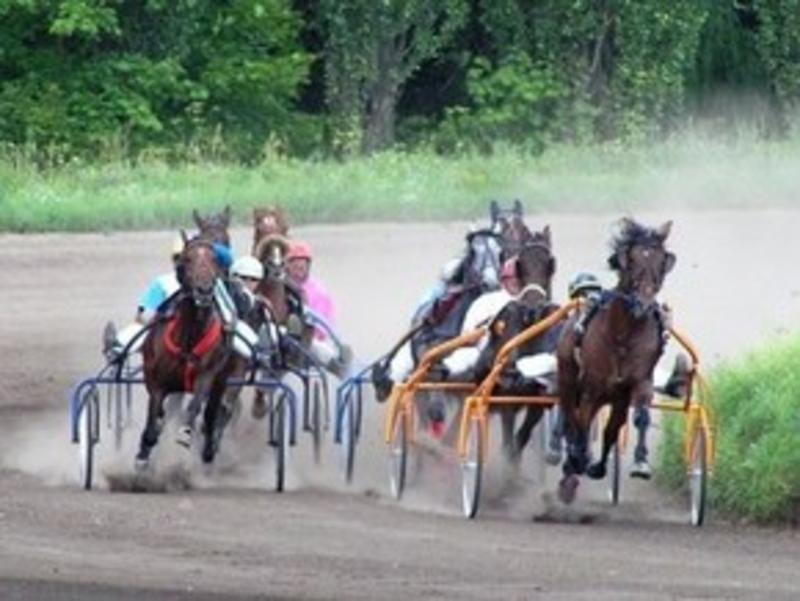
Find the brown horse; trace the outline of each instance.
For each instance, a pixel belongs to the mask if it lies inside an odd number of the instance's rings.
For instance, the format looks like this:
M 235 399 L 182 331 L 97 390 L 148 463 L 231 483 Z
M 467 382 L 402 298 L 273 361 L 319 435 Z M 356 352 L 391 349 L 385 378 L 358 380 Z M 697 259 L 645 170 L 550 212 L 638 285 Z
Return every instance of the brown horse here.
M 157 317 L 143 344 L 143 361 L 145 382 L 149 397 L 147 422 L 141 436 L 136 466 L 143 468 L 147 465 L 152 449 L 157 443 L 163 423 L 165 397 L 171 393 L 192 392 L 193 396 L 184 415 L 178 442 L 187 447 L 191 444 L 192 432 L 197 416 L 205 403 L 204 426 L 205 442 L 202 455 L 205 462 L 212 462 L 216 447 L 215 424 L 221 397 L 225 391 L 227 380 L 235 365 L 236 359 L 214 304 L 214 285 L 224 273 L 217 260 L 212 241 L 201 237 L 187 241 L 184 234 L 185 247 L 178 261 L 178 277 L 181 287 L 177 300 L 171 313 Z
M 671 221 L 656 229 L 645 227 L 630 219 L 622 219 L 619 233 L 613 240 L 609 266 L 618 273 L 618 285 L 587 308 L 588 314 L 573 317 L 565 324 L 557 349 L 559 391 L 566 429 L 567 451 L 559 493 L 564 502 L 572 502 L 579 482 L 577 476 L 585 472 L 590 478 L 599 479 L 605 476 L 608 456 L 628 415 L 630 406 L 643 407 L 650 402 L 653 392 L 653 370 L 663 351 L 666 324 L 664 314 L 656 298 L 666 275 L 674 266 L 675 256 L 664 247 L 670 232 Z M 588 437 L 591 423 L 600 408 L 606 404 L 611 404 L 611 415 L 603 435 L 602 455 L 594 464 L 588 466 Z
M 258 245 L 265 237 L 277 235 L 286 238 L 289 231 L 289 224 L 284 211 L 281 207 L 276 205 L 262 208 L 256 208 L 253 210 L 254 234 L 252 250 L 252 255 L 257 256 L 256 251 Z
M 199 230 L 201 236 L 212 241 L 230 247 L 230 238 L 228 230 L 231 218 L 231 210 L 229 205 L 226 205 L 222 212 L 208 215 L 209 216 L 201 216 L 195 209 L 193 212 L 193 218 Z
M 556 268 L 556 260 L 552 253 L 552 239 L 550 229 L 547 225 L 541 232 L 531 232 L 525 228 L 524 233 L 519 239 L 520 246 L 516 259 L 517 276 L 522 286 L 522 291 L 518 298 L 510 302 L 495 316 L 489 328 L 489 339 L 479 357 L 475 372 L 477 381 L 482 381 L 488 374 L 501 347 L 513 337 L 558 309 L 552 302 L 551 287 Z M 540 353 L 552 353 L 555 349 L 557 338 L 552 329 L 547 334 L 524 345 L 514 352 L 511 363 L 502 375 L 495 393 L 503 395 L 537 395 L 543 393 L 543 387 L 539 382 L 526 380 L 515 368 L 516 360 L 524 356 Z M 522 406 L 510 406 L 497 410 L 501 413 L 503 428 L 503 447 L 509 460 L 514 463 L 518 462 L 536 424 L 543 413 L 539 407 L 527 407 L 525 418 L 518 431 L 514 431 L 517 414 Z
M 264 266 L 264 276 L 257 286 L 256 293 L 259 309 L 250 322 L 251 327 L 257 330 L 265 324 L 274 324 L 268 331 L 283 332 L 298 343 L 294 345 L 282 344 L 284 334 L 271 341 L 272 348 L 277 350 L 275 369 L 282 371 L 288 367 L 302 365 L 309 361 L 313 362 L 310 356 L 298 349 L 308 349 L 313 335 L 313 327 L 309 326 L 302 317 L 303 309 L 301 292 L 293 285 L 287 276 L 285 268 L 285 258 L 289 248 L 289 240 L 278 234 L 271 234 L 261 238 L 255 246 L 253 254 Z M 267 408 L 264 393 L 257 389 L 253 407 L 253 415 L 257 418 L 263 417 Z

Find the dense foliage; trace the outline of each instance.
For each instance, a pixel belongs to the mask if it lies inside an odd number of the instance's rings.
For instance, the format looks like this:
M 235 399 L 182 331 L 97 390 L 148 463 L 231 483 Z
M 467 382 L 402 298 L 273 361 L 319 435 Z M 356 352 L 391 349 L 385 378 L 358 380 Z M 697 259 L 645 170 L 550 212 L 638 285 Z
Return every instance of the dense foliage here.
M 791 522 L 800 519 L 800 447 L 797 443 L 800 430 L 800 372 L 796 369 L 800 358 L 800 339 L 794 338 L 773 343 L 742 359 L 722 366 L 715 371 L 712 378 L 713 402 L 717 448 L 715 471 L 711 483 L 713 508 L 729 515 L 758 522 Z M 672 420 L 666 426 L 662 452 L 663 476 L 668 485 L 679 486 L 685 483 L 685 471 L 681 454 L 682 427 L 678 420 Z
M 747 117 L 766 133 L 785 133 L 790 112 L 800 93 L 800 0 L 439 0 L 236 0 L 0 0 L 0 144 L 29 152 L 46 164 L 76 156 L 140 158 L 143 154 L 181 160 L 199 155 L 253 163 L 270 154 L 341 156 L 384 149 L 399 143 L 450 152 L 473 148 L 488 153 L 501 141 L 535 153 L 557 141 L 641 140 L 660 136 L 699 116 L 729 126 L 731 97 L 749 99 Z

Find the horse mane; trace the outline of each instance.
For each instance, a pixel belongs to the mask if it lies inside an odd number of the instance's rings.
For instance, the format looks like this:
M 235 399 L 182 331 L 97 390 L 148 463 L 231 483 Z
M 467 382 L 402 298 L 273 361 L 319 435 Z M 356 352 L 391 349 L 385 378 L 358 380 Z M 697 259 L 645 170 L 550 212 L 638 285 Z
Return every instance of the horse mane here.
M 619 267 L 615 260 L 618 255 L 627 253 L 635 246 L 645 246 L 656 247 L 664 245 L 664 237 L 657 229 L 645 226 L 630 218 L 624 218 L 619 221 L 619 230 L 613 237 L 610 244 L 612 253 L 609 259 L 609 266 L 613 269 L 618 269 Z

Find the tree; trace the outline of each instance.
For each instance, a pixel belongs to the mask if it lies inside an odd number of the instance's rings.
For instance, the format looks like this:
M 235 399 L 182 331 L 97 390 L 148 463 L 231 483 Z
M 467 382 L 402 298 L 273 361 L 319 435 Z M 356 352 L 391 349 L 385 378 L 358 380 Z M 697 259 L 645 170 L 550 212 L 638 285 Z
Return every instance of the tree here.
M 424 0 L 321 0 L 319 14 L 325 34 L 326 85 L 328 105 L 339 130 L 348 134 L 354 126 L 358 128 L 361 149 L 367 153 L 386 148 L 394 141 L 397 102 L 403 85 L 425 61 L 435 56 L 463 24 L 467 14 L 466 0 L 445 0 L 435 3 Z

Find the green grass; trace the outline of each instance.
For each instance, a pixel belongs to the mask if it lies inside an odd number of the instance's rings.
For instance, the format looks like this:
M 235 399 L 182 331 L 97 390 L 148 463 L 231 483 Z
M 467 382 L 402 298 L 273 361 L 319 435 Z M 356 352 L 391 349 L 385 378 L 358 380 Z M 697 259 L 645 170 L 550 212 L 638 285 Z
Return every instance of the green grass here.
M 725 141 L 687 134 L 650 147 L 627 147 L 616 144 L 583 147 L 557 146 L 535 158 L 510 148 L 498 148 L 492 156 L 443 157 L 429 152 L 393 152 L 347 161 L 303 161 L 275 156 L 254 167 L 200 161 L 174 166 L 151 158 L 132 164 L 120 161 L 99 161 L 95 164 L 68 163 L 42 170 L 12 149 L 0 154 L 0 231 L 73 231 L 160 228 L 186 224 L 191 209 L 215 210 L 230 202 L 240 223 L 248 220 L 250 207 L 273 203 L 286 205 L 295 223 L 377 220 L 445 220 L 485 215 L 487 200 L 521 198 L 529 211 L 588 211 L 621 212 L 647 208 L 684 207 L 697 208 L 795 206 L 797 202 L 797 174 L 800 167 L 800 138 L 768 143 L 748 133 Z
M 797 520 L 800 509 L 800 336 L 778 340 L 735 362 L 726 363 L 715 370 L 711 379 L 717 435 L 717 452 L 715 472 L 712 480 L 711 495 L 714 509 L 736 518 L 759 523 L 785 523 Z M 673 419 L 666 423 L 661 452 L 661 474 L 663 482 L 670 487 L 681 487 L 685 481 L 680 448 L 682 432 L 680 421 Z

